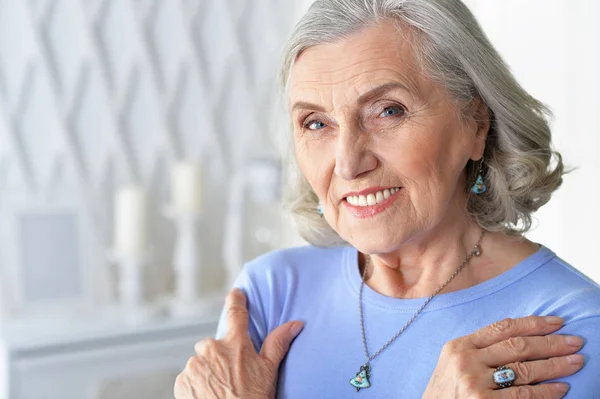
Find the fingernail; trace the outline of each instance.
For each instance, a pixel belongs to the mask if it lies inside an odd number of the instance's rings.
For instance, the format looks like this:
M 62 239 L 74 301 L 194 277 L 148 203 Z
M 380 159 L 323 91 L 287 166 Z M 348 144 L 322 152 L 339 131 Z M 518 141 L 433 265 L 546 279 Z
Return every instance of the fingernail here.
M 562 325 L 564 321 L 562 318 L 555 316 L 548 316 L 544 318 L 545 320 L 548 324 L 557 325 Z
M 580 347 L 583 345 L 583 341 L 580 337 L 574 336 L 568 336 L 565 338 L 565 342 L 569 345 L 575 347 Z
M 557 384 L 557 388 L 561 393 L 565 393 L 569 391 L 570 387 L 571 386 L 565 383 L 559 383 Z
M 578 354 L 573 354 L 575 355 L 571 355 L 567 356 L 567 359 L 570 364 L 575 365 L 582 365 L 584 361 L 584 357 L 582 355 Z
M 290 331 L 293 337 L 295 338 L 300 332 L 303 328 L 303 324 L 299 322 L 295 322 L 297 323 L 293 323 L 291 328 Z

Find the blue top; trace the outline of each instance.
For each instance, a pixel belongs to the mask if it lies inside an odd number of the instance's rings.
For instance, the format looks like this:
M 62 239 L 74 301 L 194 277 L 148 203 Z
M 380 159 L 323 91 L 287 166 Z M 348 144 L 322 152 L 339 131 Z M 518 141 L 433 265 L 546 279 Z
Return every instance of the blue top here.
M 572 385 L 566 399 L 600 399 L 600 286 L 558 257 L 545 246 L 506 272 L 473 287 L 436 296 L 408 328 L 391 344 L 371 362 L 371 387 L 357 392 L 349 383 L 365 360 L 361 339 L 358 298 L 361 279 L 358 263 L 358 251 L 352 247 L 320 248 L 307 246 L 270 252 L 246 264 L 234 284 L 246 293 L 250 318 L 249 333 L 257 352 L 270 331 L 279 325 L 292 320 L 302 320 L 305 326 L 293 343 L 280 368 L 277 397 L 290 399 L 321 398 L 389 398 L 420 399 L 436 366 L 443 345 L 452 339 L 469 334 L 480 328 L 507 317 L 517 318 L 529 315 L 556 315 L 565 319 L 565 325 L 557 333 L 578 335 L 586 342 L 580 352 L 586 356 L 586 365 L 577 373 L 562 380 Z M 393 336 L 428 298 L 401 299 L 384 296 L 365 285 L 363 291 L 364 316 L 368 349 L 370 356 Z M 226 320 L 223 312 L 215 338 L 222 338 L 226 330 Z

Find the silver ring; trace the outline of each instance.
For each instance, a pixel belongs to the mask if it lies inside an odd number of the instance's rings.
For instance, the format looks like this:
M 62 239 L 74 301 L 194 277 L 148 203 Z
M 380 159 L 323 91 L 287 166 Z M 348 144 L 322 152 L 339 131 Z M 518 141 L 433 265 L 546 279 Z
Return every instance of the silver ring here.
M 495 384 L 502 388 L 506 388 L 511 386 L 516 379 L 516 375 L 514 371 L 510 368 L 506 366 L 501 366 L 496 368 L 493 374 L 493 379 Z

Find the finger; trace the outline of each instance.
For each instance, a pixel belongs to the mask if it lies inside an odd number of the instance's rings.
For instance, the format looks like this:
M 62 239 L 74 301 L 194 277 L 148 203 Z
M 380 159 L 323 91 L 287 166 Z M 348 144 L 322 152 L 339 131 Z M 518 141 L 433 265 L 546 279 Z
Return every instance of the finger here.
M 195 394 L 194 384 L 193 384 L 189 375 L 185 373 L 182 373 L 177 376 L 175 383 L 174 390 L 174 395 L 175 399 L 191 399 L 196 397 Z
M 235 288 L 227 294 L 225 305 L 227 317 L 227 335 L 231 337 L 249 337 L 247 302 L 245 294 L 239 289 Z
M 210 363 L 211 369 L 213 369 L 217 375 L 226 376 L 228 384 L 229 383 L 230 375 L 226 370 L 227 362 L 221 361 L 219 359 L 227 358 L 229 355 L 226 344 L 225 345 L 219 340 L 210 337 L 202 340 L 196 343 L 194 348 L 197 356 L 206 366 Z
M 494 399 L 520 399 L 524 398 L 539 399 L 562 399 L 570 387 L 566 384 L 562 383 L 543 383 L 545 384 L 517 386 L 507 388 L 499 389 L 492 391 L 490 398 Z
M 206 338 L 197 342 L 194 347 L 195 352 L 198 356 L 202 356 L 206 358 L 210 358 L 219 352 L 218 349 L 219 344 L 217 340 L 211 337 Z
M 173 392 L 175 399 L 185 399 L 190 397 L 188 394 L 189 386 L 187 381 L 187 377 L 184 373 L 180 373 L 176 378 L 174 385 Z
M 569 356 L 556 357 L 548 359 L 523 362 L 516 362 L 507 364 L 507 367 L 514 371 L 516 378 L 513 384 L 514 386 L 529 385 L 559 378 L 566 377 L 575 373 L 583 367 L 583 356 L 578 354 Z M 493 368 L 491 372 L 492 378 L 489 379 L 489 388 L 497 389 L 498 385 L 493 380 Z
M 486 348 L 480 349 L 479 353 L 483 362 L 487 365 L 493 367 L 504 365 L 509 362 L 545 359 L 552 357 L 562 356 L 574 353 L 581 349 L 583 342 L 580 338 L 573 336 L 557 334 L 543 336 L 525 337 L 520 336 L 512 337 L 504 341 L 492 345 Z
M 289 322 L 281 325 L 276 328 L 266 337 L 260 352 L 260 355 L 270 360 L 277 367 L 279 367 L 280 362 L 287 353 L 291 344 L 295 337 L 299 334 L 303 327 L 301 322 L 296 321 L 294 322 Z
M 197 356 L 203 367 L 203 373 L 197 377 L 201 377 L 202 381 L 198 381 L 199 386 L 193 385 L 198 391 L 202 390 L 201 394 L 195 392 L 193 398 L 223 398 L 227 396 L 224 392 L 223 384 L 218 376 L 224 375 L 220 372 L 215 373 L 212 368 L 215 364 L 210 362 L 203 356 Z
M 477 348 L 484 348 L 507 339 L 514 336 L 524 336 L 545 335 L 556 331 L 563 325 L 563 319 L 552 316 L 528 316 L 521 318 L 513 319 L 509 318 L 501 320 L 483 328 L 478 330 L 467 336 L 470 343 Z

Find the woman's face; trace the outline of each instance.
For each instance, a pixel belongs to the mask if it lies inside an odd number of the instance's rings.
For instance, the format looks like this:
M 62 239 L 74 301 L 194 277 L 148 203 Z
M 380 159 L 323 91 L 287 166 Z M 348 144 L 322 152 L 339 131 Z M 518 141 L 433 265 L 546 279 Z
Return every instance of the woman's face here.
M 465 184 L 465 166 L 469 159 L 479 159 L 483 152 L 487 128 L 476 123 L 473 118 L 460 119 L 458 103 L 441 87 L 424 76 L 410 47 L 411 39 L 410 32 L 406 30 L 404 40 L 392 23 L 386 22 L 367 29 L 343 41 L 313 47 L 303 52 L 292 69 L 290 77 L 290 103 L 293 121 L 296 154 L 301 170 L 321 201 L 327 221 L 340 236 L 363 252 L 372 253 L 386 253 L 444 223 L 464 222 Z

